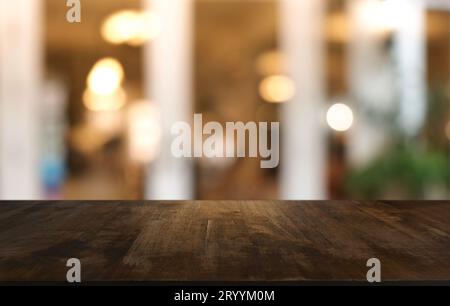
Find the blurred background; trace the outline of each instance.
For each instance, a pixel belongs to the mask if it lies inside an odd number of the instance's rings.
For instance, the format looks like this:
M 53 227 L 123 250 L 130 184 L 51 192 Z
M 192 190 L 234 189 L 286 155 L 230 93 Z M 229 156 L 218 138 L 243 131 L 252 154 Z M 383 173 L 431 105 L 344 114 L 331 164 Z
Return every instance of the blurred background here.
M 64 0 L 0 0 L 0 199 L 351 199 L 450 199 L 450 0 L 86 0 L 82 0 L 81 23 L 70 23 L 65 19 L 68 8 Z M 258 158 L 175 159 L 170 152 L 172 123 L 179 120 L 192 122 L 194 113 L 203 113 L 203 121 L 235 121 L 280 122 L 280 165 L 273 169 L 261 169 Z

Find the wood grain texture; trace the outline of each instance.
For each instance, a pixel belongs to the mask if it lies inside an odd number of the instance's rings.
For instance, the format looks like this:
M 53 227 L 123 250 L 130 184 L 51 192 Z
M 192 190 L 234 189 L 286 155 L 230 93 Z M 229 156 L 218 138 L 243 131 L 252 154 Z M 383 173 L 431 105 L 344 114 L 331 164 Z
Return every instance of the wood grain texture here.
M 450 280 L 450 202 L 326 202 L 240 201 L 136 202 L 32 202 L 22 203 L 0 202 L 0 281 L 66 281 L 66 259 L 74 257 L 82 261 L 82 281 L 145 281 L 164 280 L 215 281 L 366 280 L 366 260 L 374 256 L 382 261 L 382 280 Z

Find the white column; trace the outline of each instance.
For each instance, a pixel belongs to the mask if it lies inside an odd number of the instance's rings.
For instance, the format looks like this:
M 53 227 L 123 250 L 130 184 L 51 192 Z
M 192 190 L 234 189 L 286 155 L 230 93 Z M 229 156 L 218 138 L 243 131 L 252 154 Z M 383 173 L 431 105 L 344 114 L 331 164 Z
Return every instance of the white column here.
M 396 8 L 398 12 L 397 27 L 394 37 L 394 42 L 395 62 L 397 63 L 399 88 L 400 108 L 400 114 L 399 123 L 401 127 L 407 135 L 414 136 L 418 134 L 423 125 L 426 113 L 426 48 L 425 17 L 425 5 L 424 0 L 396 0 Z
M 376 0 L 350 0 L 349 5 L 350 34 L 349 53 L 349 79 L 351 96 L 355 112 L 355 123 L 350 133 L 350 145 L 348 149 L 351 163 L 356 166 L 363 165 L 379 155 L 390 138 L 390 129 L 397 125 L 402 128 L 407 135 L 413 136 L 417 134 L 422 126 L 425 117 L 426 107 L 425 52 L 425 6 L 423 0 L 387 0 L 383 2 Z M 376 119 L 377 116 L 386 117 L 391 113 L 396 111 L 398 106 L 398 117 L 396 122 L 384 122 Z M 392 35 L 393 49 L 389 50 L 386 44 L 387 30 Z
M 355 117 L 354 125 L 348 133 L 349 147 L 348 145 L 349 162 L 355 166 L 363 165 L 375 158 L 383 148 L 389 135 L 385 124 L 376 117 L 393 111 L 395 96 L 395 78 L 389 52 L 385 47 L 386 29 L 383 16 L 381 16 L 380 0 L 349 0 L 348 5 L 349 31 L 348 58 L 348 77 L 350 98 Z
M 325 94 L 324 87 L 324 39 L 323 28 L 325 8 L 325 0 L 280 0 L 281 48 L 286 57 L 286 71 L 296 85 L 296 94 L 294 98 L 283 106 L 281 125 L 282 134 L 281 183 L 281 199 L 326 199 L 326 147 L 324 129 L 322 118 L 324 107 Z
M 39 167 L 38 160 L 39 156 L 38 127 L 41 77 L 43 60 L 41 43 L 42 37 L 41 27 L 42 19 L 42 4 L 40 0 L 0 0 L 0 199 L 35 199 L 40 197 L 39 174 Z
M 155 12 L 161 18 L 162 26 L 162 33 L 147 45 L 145 52 L 145 64 L 147 97 L 159 106 L 162 124 L 162 131 L 161 152 L 159 156 L 151 165 L 148 170 L 146 186 L 146 197 L 150 199 L 192 199 L 194 190 L 193 183 L 193 170 L 191 160 L 174 158 L 170 150 L 172 138 L 171 131 L 172 124 L 177 121 L 183 121 L 192 122 L 192 78 L 191 74 L 192 16 L 193 3 L 189 0 L 144 0 L 145 6 Z

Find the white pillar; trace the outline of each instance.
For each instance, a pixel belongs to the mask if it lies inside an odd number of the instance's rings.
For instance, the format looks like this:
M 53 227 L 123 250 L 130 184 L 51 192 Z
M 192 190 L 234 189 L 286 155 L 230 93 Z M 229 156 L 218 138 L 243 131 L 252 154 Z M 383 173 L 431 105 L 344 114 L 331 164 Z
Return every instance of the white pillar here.
M 406 134 L 413 136 L 417 134 L 422 126 L 425 117 L 426 107 L 425 50 L 425 6 L 423 0 L 387 0 L 383 2 L 376 0 L 350 0 L 349 5 L 350 34 L 349 53 L 349 76 L 350 90 L 355 112 L 355 123 L 350 133 L 350 145 L 348 149 L 351 163 L 356 166 L 365 164 L 377 156 L 391 138 L 390 129 L 396 125 L 402 128 Z M 399 115 L 396 122 L 384 122 L 376 119 L 376 116 L 385 117 L 396 110 L 398 105 Z M 386 44 L 386 31 L 391 31 L 393 46 L 393 50 L 388 50 Z
M 39 166 L 38 162 L 39 154 L 38 130 L 40 91 L 43 58 L 41 41 L 42 37 L 41 27 L 42 19 L 42 4 L 40 0 L 16 0 L 12 1 L 0 0 L 0 7 L 0 199 L 35 199 L 40 197 L 39 174 Z
M 399 88 L 400 108 L 400 112 L 399 125 L 407 135 L 414 136 L 418 134 L 424 123 L 426 112 L 426 48 L 425 15 L 425 5 L 424 0 L 396 0 L 398 14 L 397 27 L 394 37 L 395 62 L 397 63 Z
M 172 124 L 177 121 L 183 121 L 192 122 L 192 84 L 191 69 L 192 61 L 191 56 L 192 34 L 192 0 L 144 0 L 145 6 L 155 12 L 161 18 L 162 28 L 160 35 L 149 43 L 145 50 L 145 64 L 147 97 L 159 106 L 162 124 L 162 131 L 161 152 L 159 156 L 149 167 L 146 184 L 146 197 L 150 199 L 192 199 L 194 190 L 192 162 L 186 159 L 180 159 L 174 158 L 170 150 L 172 138 L 171 131 Z
M 348 62 L 348 77 L 350 96 L 355 117 L 354 125 L 348 133 L 349 137 L 348 151 L 350 165 L 360 166 L 365 164 L 377 156 L 383 148 L 389 135 L 385 124 L 377 119 L 374 112 L 378 115 L 393 111 L 395 96 L 395 77 L 389 53 L 384 44 L 385 34 L 384 20 L 380 13 L 380 0 L 349 0 L 348 5 L 349 27 Z
M 326 147 L 324 129 L 322 118 L 324 107 L 325 94 L 324 81 L 324 41 L 323 28 L 325 9 L 325 0 L 280 0 L 281 48 L 286 57 L 286 72 L 293 80 L 296 86 L 296 94 L 294 98 L 283 106 L 281 125 L 282 134 L 281 185 L 281 199 L 326 199 Z

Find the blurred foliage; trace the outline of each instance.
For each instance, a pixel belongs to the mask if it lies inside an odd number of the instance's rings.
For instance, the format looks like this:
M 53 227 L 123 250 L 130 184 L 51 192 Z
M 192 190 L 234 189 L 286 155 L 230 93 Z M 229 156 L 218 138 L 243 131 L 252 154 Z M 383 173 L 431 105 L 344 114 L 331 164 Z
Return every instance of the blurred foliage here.
M 416 198 L 424 198 L 428 187 L 437 186 L 448 189 L 448 183 L 450 180 L 450 174 L 447 152 L 440 152 L 420 151 L 416 149 L 406 148 L 396 148 L 387 152 L 362 169 L 352 171 L 348 177 L 347 182 L 347 189 L 350 194 L 359 198 L 376 198 L 383 197 L 387 191 L 393 187 L 409 196 Z
M 443 190 L 449 195 L 450 185 L 449 142 L 445 134 L 445 127 L 449 119 L 449 97 L 445 86 L 431 92 L 428 101 L 428 110 L 424 127 L 422 133 L 413 138 L 406 136 L 394 124 L 390 132 L 394 140 L 389 149 L 385 151 L 377 158 L 364 167 L 350 170 L 346 179 L 346 191 L 350 196 L 361 199 L 368 198 L 372 199 L 389 196 L 392 191 L 401 197 L 406 197 L 418 199 L 423 199 L 427 197 L 427 192 L 436 187 Z

